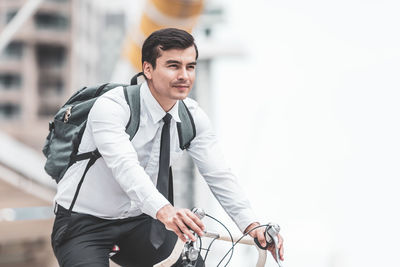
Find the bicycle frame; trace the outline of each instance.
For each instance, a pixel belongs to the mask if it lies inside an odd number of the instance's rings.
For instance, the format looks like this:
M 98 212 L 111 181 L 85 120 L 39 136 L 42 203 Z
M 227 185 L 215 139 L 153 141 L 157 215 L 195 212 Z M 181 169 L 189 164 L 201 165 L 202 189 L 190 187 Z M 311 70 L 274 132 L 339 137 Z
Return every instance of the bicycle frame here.
M 181 255 L 184 248 L 185 242 L 184 242 L 178 238 L 178 239 L 172 252 L 168 258 L 154 265 L 153 267 L 169 267 L 173 265 L 177 261 Z M 233 242 L 239 241 L 241 244 L 254 246 L 257 250 L 259 254 L 258 255 L 258 259 L 255 267 L 264 267 L 266 263 L 267 257 L 267 250 L 260 249 L 255 243 L 253 238 L 247 237 L 241 239 L 237 237 L 233 237 Z M 232 239 L 228 236 L 222 236 L 218 234 L 209 232 L 205 232 L 204 236 L 201 237 L 204 238 L 204 237 L 225 241 L 232 243 Z

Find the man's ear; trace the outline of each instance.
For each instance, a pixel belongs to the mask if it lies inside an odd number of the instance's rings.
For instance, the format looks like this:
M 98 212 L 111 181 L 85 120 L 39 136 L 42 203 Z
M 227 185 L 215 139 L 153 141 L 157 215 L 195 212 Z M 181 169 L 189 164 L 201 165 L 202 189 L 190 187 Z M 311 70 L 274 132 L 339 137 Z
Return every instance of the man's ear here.
M 152 77 L 153 66 L 148 62 L 146 61 L 144 61 L 142 68 L 143 66 L 143 72 L 145 76 L 147 79 L 151 79 Z

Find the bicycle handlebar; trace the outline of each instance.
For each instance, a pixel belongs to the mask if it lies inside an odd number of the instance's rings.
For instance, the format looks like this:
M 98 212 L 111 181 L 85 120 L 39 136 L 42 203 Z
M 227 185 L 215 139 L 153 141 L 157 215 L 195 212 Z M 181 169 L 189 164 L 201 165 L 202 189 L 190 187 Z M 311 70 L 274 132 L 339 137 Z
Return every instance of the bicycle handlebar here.
M 215 233 L 204 231 L 204 237 L 231 242 L 244 244 L 249 245 L 254 245 L 258 251 L 259 255 L 256 267 L 264 267 L 266 262 L 267 256 L 267 249 L 260 246 L 257 240 L 249 237 L 234 237 L 234 238 L 226 236 L 222 236 L 217 233 Z M 174 248 L 172 252 L 168 258 L 154 265 L 153 267 L 170 267 L 178 260 L 185 248 L 185 244 L 188 244 L 178 238 Z M 278 234 L 280 230 L 279 225 L 275 224 L 268 224 L 267 227 L 265 237 L 266 235 L 267 243 L 269 244 L 273 243 L 278 244 Z M 206 214 L 203 209 L 195 208 L 191 211 L 194 213 L 202 220 Z M 276 260 L 279 266 L 279 267 L 283 267 L 279 257 L 279 249 L 275 246 Z

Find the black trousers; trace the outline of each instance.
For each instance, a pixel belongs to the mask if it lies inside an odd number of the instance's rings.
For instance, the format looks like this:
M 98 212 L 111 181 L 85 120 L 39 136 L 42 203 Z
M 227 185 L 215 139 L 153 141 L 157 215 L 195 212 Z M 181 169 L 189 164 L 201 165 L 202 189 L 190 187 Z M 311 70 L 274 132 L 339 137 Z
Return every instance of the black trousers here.
M 58 206 L 58 210 L 56 216 L 51 237 L 53 250 L 56 257 L 61 267 L 79 267 L 77 266 L 98 267 L 109 267 L 109 253 L 114 245 L 118 244 L 120 251 L 110 259 L 118 264 L 125 267 L 150 267 L 168 257 L 172 251 L 176 243 L 177 237 L 173 232 L 166 230 L 166 238 L 161 247 L 156 250 L 149 240 L 149 236 L 152 218 L 143 214 L 139 216 L 131 218 L 116 220 L 107 220 L 85 214 L 73 213 L 70 216 L 65 208 Z M 200 258 L 195 266 L 199 267 L 205 265 Z M 180 259 L 174 266 L 182 266 Z

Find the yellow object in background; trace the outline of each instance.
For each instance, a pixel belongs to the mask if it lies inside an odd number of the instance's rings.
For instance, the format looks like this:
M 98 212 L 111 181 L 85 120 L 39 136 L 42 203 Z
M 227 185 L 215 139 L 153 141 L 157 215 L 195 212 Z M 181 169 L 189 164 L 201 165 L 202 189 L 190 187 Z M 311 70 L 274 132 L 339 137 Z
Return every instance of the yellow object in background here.
M 147 0 L 141 17 L 139 25 L 135 25 L 134 29 L 130 32 L 129 32 L 124 45 L 122 55 L 122 59 L 128 61 L 133 68 L 137 71 L 141 71 L 142 67 L 141 60 L 141 48 L 144 40 L 154 31 L 164 28 L 172 27 L 182 29 L 191 32 L 197 21 L 197 20 L 203 9 L 204 4 L 204 0 Z

